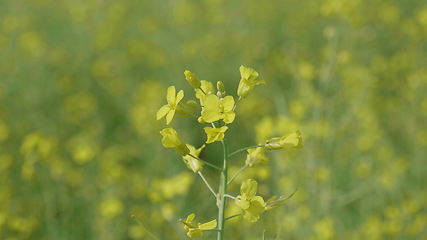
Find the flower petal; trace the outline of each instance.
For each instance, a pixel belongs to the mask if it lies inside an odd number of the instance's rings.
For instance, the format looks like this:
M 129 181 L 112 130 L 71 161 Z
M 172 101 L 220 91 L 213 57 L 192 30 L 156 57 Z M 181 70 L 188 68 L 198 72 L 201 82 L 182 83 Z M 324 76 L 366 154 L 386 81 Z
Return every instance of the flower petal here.
M 164 117 L 170 110 L 170 109 L 169 105 L 165 105 L 161 107 L 158 111 L 156 115 L 156 120 L 158 120 Z
M 180 90 L 177 95 L 175 101 L 175 106 L 178 105 L 179 102 L 183 99 L 184 95 L 184 91 L 182 90 Z
M 166 116 L 166 123 L 167 125 L 170 124 L 170 123 L 172 120 L 174 116 L 175 112 L 175 110 L 173 109 L 171 109 Z
M 168 104 L 172 105 L 176 104 L 175 103 L 176 96 L 175 95 L 176 91 L 175 86 L 169 86 L 167 90 L 167 100 Z
M 205 223 L 199 225 L 199 229 L 202 230 L 210 230 L 214 229 L 217 225 L 217 223 L 216 219 L 209 222 Z
M 233 110 L 235 103 L 234 98 L 231 96 L 227 96 L 222 99 L 222 103 L 224 108 L 224 112 L 229 112 Z

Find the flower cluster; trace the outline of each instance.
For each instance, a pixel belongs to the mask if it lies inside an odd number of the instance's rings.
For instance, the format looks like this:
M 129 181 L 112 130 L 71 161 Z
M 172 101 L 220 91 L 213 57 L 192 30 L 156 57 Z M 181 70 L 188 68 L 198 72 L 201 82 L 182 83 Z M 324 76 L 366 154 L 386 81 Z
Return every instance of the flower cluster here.
M 161 142 L 164 147 L 175 149 L 181 156 L 188 169 L 199 175 L 215 198 L 218 209 L 218 218 L 204 224 L 194 223 L 195 213 L 190 214 L 185 220 L 181 220 L 189 238 L 201 237 L 204 231 L 217 231 L 219 239 L 223 239 L 225 221 L 231 218 L 241 216 L 249 222 L 257 222 L 264 211 L 273 209 L 283 203 L 283 198 L 273 200 L 265 202 L 262 196 L 257 195 L 258 183 L 253 179 L 246 179 L 241 186 L 240 195 L 234 197 L 225 191 L 226 187 L 243 171 L 258 164 L 265 164 L 269 162 L 266 151 L 281 149 L 299 149 L 302 145 L 302 140 L 300 132 L 296 131 L 280 137 L 271 138 L 264 143 L 241 149 L 229 154 L 226 147 L 225 137 L 227 131 L 236 118 L 235 110 L 239 101 L 247 97 L 254 87 L 265 82 L 258 79 L 259 75 L 254 69 L 241 66 L 240 71 L 241 78 L 237 91 L 238 100 L 227 94 L 224 84 L 220 80 L 216 84 L 216 89 L 211 82 L 204 80 L 199 80 L 195 74 L 188 70 L 184 72 L 185 78 L 194 90 L 195 99 L 190 99 L 183 103 L 184 93 L 181 89 L 177 94 L 174 85 L 167 88 L 167 104 L 161 107 L 157 113 L 157 120 L 161 119 L 166 116 L 166 124 L 169 125 L 172 121 L 176 112 L 188 116 L 197 118 L 198 122 L 207 126 L 203 127 L 206 138 L 205 143 L 199 148 L 183 142 L 174 128 L 165 128 L 160 131 L 162 138 Z M 224 154 L 224 161 L 223 166 L 219 167 L 200 158 L 201 151 L 208 145 L 217 142 L 222 142 Z M 246 161 L 242 168 L 233 175 L 228 182 L 227 160 L 230 156 L 247 150 Z M 221 171 L 221 179 L 219 185 L 219 193 L 215 192 L 212 187 L 202 173 L 204 164 Z M 236 205 L 242 213 L 229 217 L 225 217 L 224 210 L 226 203 L 226 198 L 234 199 Z

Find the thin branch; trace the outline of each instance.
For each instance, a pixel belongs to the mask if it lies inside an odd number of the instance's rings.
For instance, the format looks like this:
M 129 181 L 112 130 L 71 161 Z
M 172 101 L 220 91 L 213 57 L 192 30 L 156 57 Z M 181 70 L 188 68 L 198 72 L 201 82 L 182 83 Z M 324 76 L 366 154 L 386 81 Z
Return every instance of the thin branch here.
M 195 159 L 199 160 L 200 161 L 211 167 L 221 171 L 222 170 L 221 168 L 214 165 L 201 159 L 200 158 L 195 156 L 190 153 L 188 155 L 194 158 Z
M 236 200 L 236 197 L 233 196 L 228 194 L 224 194 L 224 197 L 226 197 L 230 198 L 234 200 Z
M 266 144 L 263 144 L 259 145 L 255 145 L 239 149 L 229 154 L 228 157 L 230 157 L 234 155 L 249 149 L 261 147 L 264 147 L 265 145 Z
M 229 220 L 236 217 L 242 216 L 242 214 L 236 214 L 225 218 L 225 220 Z
M 217 198 L 217 193 L 215 193 L 215 192 L 204 176 L 201 171 L 198 171 L 198 173 L 201 178 L 208 188 L 212 193 L 214 196 L 216 200 Z
M 240 95 L 236 102 L 233 108 L 233 113 L 237 107 L 237 106 L 241 99 Z
M 230 179 L 227 183 L 228 184 L 232 183 L 234 179 L 238 177 L 245 169 L 249 167 L 250 166 L 246 164 L 236 172 Z

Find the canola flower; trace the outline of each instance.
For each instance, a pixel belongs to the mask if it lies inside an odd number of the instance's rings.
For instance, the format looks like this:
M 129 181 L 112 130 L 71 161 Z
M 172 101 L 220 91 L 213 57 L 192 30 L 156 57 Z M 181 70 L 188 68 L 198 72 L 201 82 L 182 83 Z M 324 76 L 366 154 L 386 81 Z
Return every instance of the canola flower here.
M 160 133 L 163 137 L 162 140 L 162 145 L 167 148 L 173 148 L 182 155 L 185 156 L 189 153 L 190 153 L 190 151 L 186 145 L 180 139 L 176 130 L 172 128 L 166 128 L 162 130 L 161 129 Z
M 200 148 L 197 149 L 193 146 L 189 144 L 186 144 L 186 145 L 190 152 L 189 153 L 190 155 L 183 156 L 183 160 L 189 169 L 196 173 L 203 170 L 203 162 L 198 159 L 199 156 L 201 152 L 205 147 L 207 145 L 203 144 Z
M 241 194 L 236 198 L 235 203 L 242 211 L 243 218 L 251 222 L 255 222 L 259 220 L 260 216 L 265 210 L 266 204 L 264 200 L 261 196 L 256 195 L 258 187 L 258 183 L 253 179 L 248 179 L 242 183 L 240 192 Z
M 161 107 L 158 111 L 156 116 L 157 120 L 158 120 L 166 116 L 166 124 L 169 125 L 172 120 L 174 116 L 176 111 L 179 111 L 179 107 L 178 105 L 183 98 L 184 94 L 183 90 L 180 90 L 176 95 L 176 91 L 175 86 L 169 86 L 167 90 L 167 102 L 169 103 Z
M 237 103 L 232 95 L 227 95 L 225 84 L 219 80 L 216 84 L 216 90 L 213 83 L 206 80 L 199 80 L 195 74 L 188 70 L 184 71 L 185 78 L 195 91 L 195 98 L 199 100 L 200 105 L 197 105 L 193 99 L 186 100 L 184 106 L 191 108 L 193 113 L 198 113 L 195 109 L 200 108 L 199 115 L 194 115 L 200 124 L 207 125 L 203 128 L 206 135 L 205 143 L 199 149 L 190 144 L 186 144 L 180 139 L 176 130 L 172 128 L 166 128 L 161 131 L 163 147 L 173 148 L 181 155 L 184 162 L 189 170 L 198 175 L 214 197 L 218 212 L 217 220 L 213 220 L 202 224 L 194 222 L 195 214 L 190 214 L 185 220 L 181 220 L 188 237 L 195 238 L 203 236 L 203 232 L 209 230 L 217 232 L 217 240 L 224 240 L 226 221 L 235 217 L 240 217 L 252 223 L 258 221 L 264 211 L 274 209 L 284 204 L 285 198 L 272 198 L 267 203 L 262 196 L 257 195 L 258 184 L 256 180 L 250 178 L 242 182 L 239 195 L 235 197 L 227 193 L 227 186 L 246 169 L 261 164 L 266 164 L 270 161 L 266 155 L 266 150 L 289 149 L 299 149 L 302 145 L 302 139 L 299 131 L 281 137 L 268 140 L 263 144 L 247 147 L 229 153 L 226 138 L 228 130 L 236 117 L 235 109 L 240 100 L 248 96 L 254 87 L 265 82 L 257 79 L 259 75 L 254 69 L 240 66 L 241 79 L 237 91 L 238 99 Z M 182 109 L 178 108 L 178 104 L 185 97 L 182 90 L 175 97 L 175 89 L 172 85 L 168 90 L 168 105 L 161 107 L 157 114 L 157 119 L 160 119 L 166 115 L 166 124 L 170 123 L 175 112 Z M 223 152 L 223 165 L 219 167 L 200 158 L 200 154 L 203 148 L 220 141 Z M 228 162 L 229 158 L 243 151 L 247 152 L 245 163 L 230 179 L 228 175 Z M 218 191 L 216 192 L 203 173 L 205 164 L 219 171 Z M 236 205 L 242 213 L 226 217 L 225 210 L 228 198 L 234 199 Z
M 228 96 L 221 98 L 216 95 L 210 94 L 205 97 L 203 103 L 203 109 L 201 112 L 201 120 L 204 122 L 211 123 L 216 121 L 221 120 L 228 124 L 233 122 L 235 118 L 235 114 L 233 109 L 235 102 L 233 96 Z
M 247 97 L 254 87 L 261 84 L 265 84 L 265 81 L 257 80 L 259 73 L 253 69 L 244 66 L 240 66 L 239 70 L 240 70 L 241 79 L 239 84 L 238 89 L 237 95 L 242 98 L 243 98 Z
M 189 215 L 188 215 L 186 219 L 180 221 L 184 224 L 184 228 L 187 232 L 187 236 L 191 238 L 198 238 L 203 236 L 203 231 L 213 230 L 217 226 L 217 222 L 216 219 L 205 223 L 195 223 L 194 220 L 197 216 L 193 213 Z

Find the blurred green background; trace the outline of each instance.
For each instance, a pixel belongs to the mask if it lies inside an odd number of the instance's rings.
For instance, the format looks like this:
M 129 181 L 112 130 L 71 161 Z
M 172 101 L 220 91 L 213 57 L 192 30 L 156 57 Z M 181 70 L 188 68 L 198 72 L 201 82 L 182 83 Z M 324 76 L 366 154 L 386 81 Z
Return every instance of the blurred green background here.
M 161 147 L 159 130 L 164 126 L 164 121 L 155 121 L 155 112 L 165 102 L 166 86 L 175 85 L 190 97 L 194 92 L 185 81 L 183 71 L 188 68 L 202 79 L 224 82 L 228 93 L 234 95 L 240 78 L 238 69 L 241 64 L 255 68 L 268 83 L 259 87 L 238 107 L 236 120 L 228 134 L 231 150 L 254 144 L 264 139 L 299 129 L 303 134 L 304 148 L 298 152 L 277 151 L 269 154 L 270 164 L 248 170 L 229 190 L 236 194 L 242 178 L 253 177 L 260 181 L 260 194 L 265 197 L 290 193 L 298 187 L 298 193 L 283 207 L 268 213 L 257 223 L 251 224 L 238 220 L 230 223 L 227 228 L 228 239 L 261 239 L 264 231 L 266 239 L 427 239 L 427 64 L 427 3 L 422 0 L 268 0 L 264 1 L 210 0 L 168 0 L 164 1 L 110 0 L 34 0 L 30 1 L 0 0 L 0 239 L 10 240 L 27 239 L 153 239 L 147 230 L 161 239 L 187 239 L 178 219 L 194 211 L 202 222 L 216 217 L 216 207 L 203 183 L 188 170 L 175 152 Z M 172 123 L 186 142 L 199 146 L 206 140 L 202 128 L 193 118 L 178 118 Z M 204 159 L 219 164 L 221 153 L 219 144 L 212 144 L 201 154 Z M 231 173 L 243 164 L 245 156 L 240 154 L 231 164 Z M 208 180 L 217 184 L 216 172 L 206 169 Z M 206 233 L 203 239 L 215 239 L 214 233 Z M 231 203 L 228 213 L 235 211 Z

